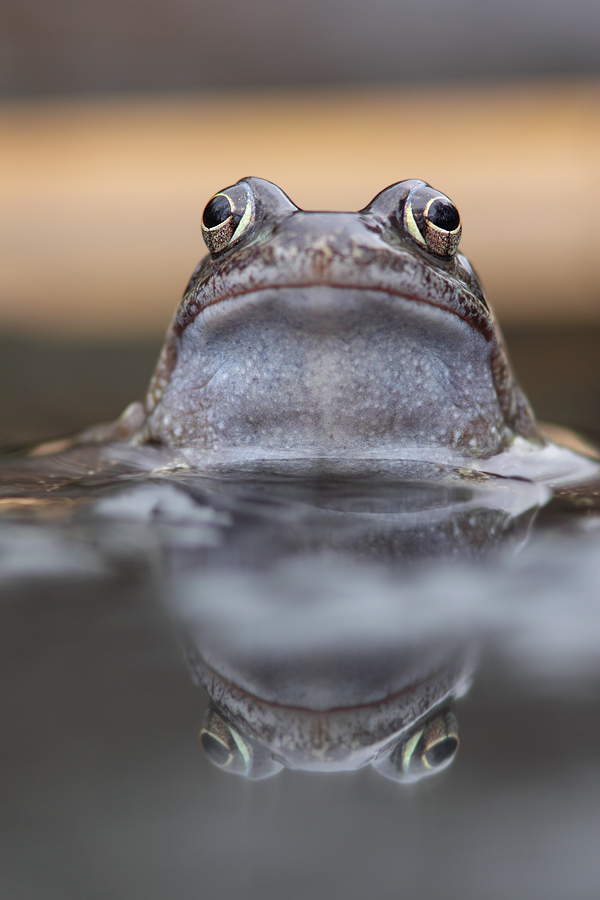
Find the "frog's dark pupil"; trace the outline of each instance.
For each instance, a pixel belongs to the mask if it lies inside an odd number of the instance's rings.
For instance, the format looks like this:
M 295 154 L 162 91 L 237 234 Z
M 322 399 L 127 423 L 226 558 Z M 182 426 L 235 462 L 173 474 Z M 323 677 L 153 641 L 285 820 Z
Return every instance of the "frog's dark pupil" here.
M 222 194 L 213 198 L 207 205 L 204 211 L 203 218 L 203 222 L 206 228 L 211 229 L 223 223 L 232 213 L 232 206 L 230 200 Z
M 223 766 L 231 759 L 231 753 L 227 747 L 208 732 L 201 733 L 201 743 L 204 750 L 209 757 L 215 764 Z
M 447 231 L 453 231 L 459 226 L 460 220 L 458 212 L 454 206 L 450 201 L 440 198 L 433 201 L 429 207 L 427 213 L 427 218 L 431 224 Z
M 425 758 L 428 764 L 431 768 L 435 768 L 447 761 L 455 754 L 458 746 L 458 741 L 454 736 L 449 736 L 443 740 L 437 742 L 425 751 Z

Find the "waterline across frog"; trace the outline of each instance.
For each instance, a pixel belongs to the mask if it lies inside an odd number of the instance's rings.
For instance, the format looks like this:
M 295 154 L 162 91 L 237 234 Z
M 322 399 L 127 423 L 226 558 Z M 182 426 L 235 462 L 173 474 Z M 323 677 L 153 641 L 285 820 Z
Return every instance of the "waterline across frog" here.
M 272 183 L 251 176 L 213 196 L 204 211 L 202 229 L 209 252 L 194 272 L 172 324 L 144 403 L 131 405 L 117 424 L 96 436 L 166 446 L 191 465 L 202 467 L 243 464 L 256 460 L 343 459 L 416 459 L 454 466 L 501 458 L 518 447 L 521 457 L 547 448 L 508 362 L 500 334 L 469 261 L 457 251 L 461 230 L 459 214 L 451 200 L 421 181 L 408 179 L 387 188 L 359 213 L 302 211 Z

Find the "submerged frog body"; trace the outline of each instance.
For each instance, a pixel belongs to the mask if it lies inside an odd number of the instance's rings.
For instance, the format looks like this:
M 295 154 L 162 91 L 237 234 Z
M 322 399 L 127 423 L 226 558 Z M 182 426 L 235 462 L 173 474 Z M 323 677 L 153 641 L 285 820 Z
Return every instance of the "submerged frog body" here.
M 253 460 L 344 459 L 425 459 L 448 466 L 499 456 L 517 443 L 530 449 L 544 447 L 530 408 L 511 370 L 500 334 L 473 269 L 458 249 L 461 227 L 458 211 L 449 199 L 420 180 L 405 180 L 387 188 L 359 213 L 301 211 L 276 185 L 251 176 L 215 195 L 204 210 L 202 229 L 209 252 L 194 272 L 172 324 L 144 403 L 132 405 L 111 430 L 94 433 L 106 438 L 167 446 L 193 465 L 243 464 Z

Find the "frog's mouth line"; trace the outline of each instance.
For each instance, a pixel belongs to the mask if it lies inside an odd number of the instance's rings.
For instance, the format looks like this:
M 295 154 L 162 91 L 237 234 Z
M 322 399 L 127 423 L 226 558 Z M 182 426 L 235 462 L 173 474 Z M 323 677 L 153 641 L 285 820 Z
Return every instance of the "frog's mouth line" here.
M 483 315 L 479 310 L 480 304 L 474 296 L 468 295 L 473 307 L 462 311 L 442 302 L 432 300 L 416 293 L 412 294 L 387 287 L 382 287 L 348 283 L 333 283 L 329 281 L 307 281 L 294 283 L 274 283 L 263 285 L 257 285 L 237 291 L 232 291 L 216 296 L 204 303 L 198 299 L 194 299 L 186 306 L 181 315 L 177 314 L 174 324 L 174 331 L 178 336 L 205 310 L 220 303 L 268 291 L 298 290 L 314 288 L 329 288 L 334 290 L 373 293 L 378 293 L 416 303 L 421 303 L 452 314 L 480 332 L 488 342 L 494 338 L 493 324 L 487 314 Z M 474 315 L 475 310 L 480 313 Z
M 195 657 L 194 662 L 197 668 L 198 673 L 202 672 L 214 692 L 214 685 L 218 682 L 232 695 L 236 695 L 251 707 L 261 707 L 265 710 L 269 709 L 280 710 L 301 715 L 306 714 L 310 716 L 332 716 L 365 711 L 376 711 L 396 703 L 403 698 L 411 696 L 433 684 L 444 684 L 443 699 L 451 689 L 445 684 L 453 685 L 456 678 L 456 674 L 464 665 L 464 659 L 451 659 L 431 672 L 379 699 L 365 702 L 358 702 L 351 705 L 333 705 L 321 708 L 280 702 L 262 697 L 236 683 L 205 661 Z M 212 696 L 211 690 L 207 687 L 208 692 Z
M 355 754 L 348 752 L 348 732 L 368 737 L 358 751 L 360 755 L 371 756 L 392 740 L 396 739 L 452 696 L 467 672 L 467 662 L 464 651 L 416 681 L 377 700 L 352 705 L 321 708 L 283 704 L 260 697 L 230 680 L 195 654 L 193 663 L 197 676 L 209 694 L 218 711 L 228 719 L 235 728 L 245 731 L 244 725 L 252 724 L 250 734 L 281 753 L 280 740 L 289 733 L 291 722 L 311 735 L 318 726 L 321 741 L 326 740 L 333 755 L 328 761 L 331 765 L 349 759 Z M 312 768 L 321 757 L 319 749 L 305 745 L 300 751 L 302 762 L 293 754 L 284 754 L 286 768 Z M 348 729 L 349 717 L 353 725 Z

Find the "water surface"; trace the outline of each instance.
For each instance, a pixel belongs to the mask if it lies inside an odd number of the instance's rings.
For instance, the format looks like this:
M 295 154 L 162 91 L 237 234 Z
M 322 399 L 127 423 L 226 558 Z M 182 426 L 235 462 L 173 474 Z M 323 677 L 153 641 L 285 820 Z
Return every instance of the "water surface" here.
M 597 484 L 551 491 L 542 486 L 497 478 L 466 479 L 441 469 L 410 478 L 370 475 L 349 481 L 316 470 L 310 478 L 252 476 L 219 478 L 162 470 L 160 454 L 140 457 L 82 449 L 53 458 L 4 457 L 0 466 L 0 576 L 3 695 L 2 896 L 29 900 L 61 898 L 268 897 L 395 898 L 406 895 L 478 898 L 597 898 L 600 875 L 600 498 Z M 459 744 L 443 743 L 430 777 L 415 761 L 429 723 L 443 720 L 451 731 L 455 717 Z

